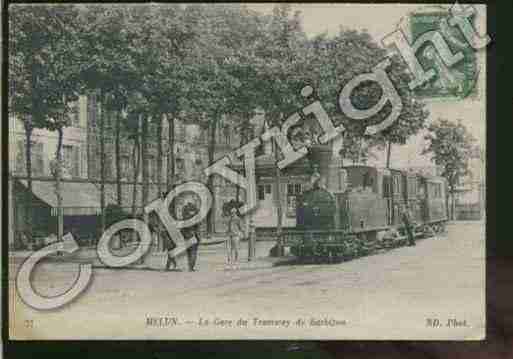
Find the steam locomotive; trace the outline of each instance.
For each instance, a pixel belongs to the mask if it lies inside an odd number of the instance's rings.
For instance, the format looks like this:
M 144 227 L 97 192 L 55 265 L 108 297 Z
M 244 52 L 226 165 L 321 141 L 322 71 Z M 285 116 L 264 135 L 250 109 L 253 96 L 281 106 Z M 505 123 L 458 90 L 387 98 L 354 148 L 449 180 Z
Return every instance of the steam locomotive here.
M 323 159 L 321 155 L 317 161 L 320 166 L 325 168 L 324 176 L 330 186 L 315 185 L 300 196 L 297 201 L 296 214 L 296 227 L 292 229 L 285 229 L 282 235 L 282 244 L 294 255 L 304 259 L 309 258 L 334 260 L 347 259 L 370 254 L 377 251 L 393 248 L 407 244 L 407 238 L 401 214 L 404 208 L 408 208 L 414 227 L 414 236 L 420 238 L 435 235 L 444 231 L 447 214 L 445 192 L 446 188 L 445 179 L 441 177 L 427 176 L 394 169 L 384 169 L 363 165 L 356 165 L 339 167 L 322 165 Z M 331 184 L 338 181 L 345 183 L 345 188 Z M 325 170 L 330 167 L 330 172 Z

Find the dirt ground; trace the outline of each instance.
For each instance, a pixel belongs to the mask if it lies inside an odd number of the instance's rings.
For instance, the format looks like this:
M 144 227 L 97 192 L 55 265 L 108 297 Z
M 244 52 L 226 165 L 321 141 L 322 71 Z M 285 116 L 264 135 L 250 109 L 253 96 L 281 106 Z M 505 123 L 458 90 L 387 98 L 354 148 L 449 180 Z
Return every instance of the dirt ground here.
M 16 294 L 14 283 L 16 270 L 21 262 L 21 258 L 11 258 L 9 278 L 10 290 L 10 337 L 25 339 L 158 339 L 165 340 L 202 338 L 209 339 L 259 338 L 266 339 L 380 339 L 441 340 L 453 339 L 478 340 L 485 336 L 485 247 L 482 223 L 465 222 L 449 225 L 447 237 L 420 240 L 415 247 L 398 248 L 389 252 L 337 264 L 277 265 L 267 257 L 271 242 L 257 242 L 258 261 L 246 262 L 246 247 L 241 248 L 242 260 L 238 269 L 226 270 L 223 244 L 200 247 L 197 272 L 186 272 L 184 258 L 179 265 L 184 271 L 165 272 L 161 271 L 95 268 L 90 286 L 75 301 L 57 310 L 42 312 L 27 307 Z M 73 283 L 77 274 L 77 263 L 52 261 L 39 265 L 34 275 L 34 287 L 41 295 L 52 296 L 64 291 Z M 436 319 L 442 324 L 435 327 L 428 325 Z

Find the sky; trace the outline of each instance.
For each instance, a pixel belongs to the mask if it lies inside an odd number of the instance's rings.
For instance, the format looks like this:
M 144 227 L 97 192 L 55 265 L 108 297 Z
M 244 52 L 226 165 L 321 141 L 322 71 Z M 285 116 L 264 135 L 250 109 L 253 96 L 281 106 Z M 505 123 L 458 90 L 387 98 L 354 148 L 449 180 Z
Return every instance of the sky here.
M 335 35 L 341 26 L 352 29 L 365 30 L 379 43 L 383 37 L 399 28 L 406 29 L 408 12 L 417 11 L 426 11 L 433 10 L 435 6 L 415 4 L 293 4 L 293 10 L 301 11 L 304 31 L 310 37 L 326 32 L 331 35 Z M 427 107 L 431 114 L 429 121 L 435 120 L 440 117 L 455 121 L 461 119 L 463 123 L 477 140 L 484 149 L 486 136 L 486 63 L 485 50 L 480 50 L 477 55 L 480 71 L 480 75 L 478 80 L 477 93 L 476 97 L 459 100 L 434 100 L 426 101 Z M 393 147 L 392 154 L 392 161 L 394 166 L 401 167 L 430 165 L 429 158 L 419 154 L 426 145 L 421 134 L 410 139 L 406 145 Z M 482 34 L 486 32 L 486 5 L 475 5 L 478 14 L 475 21 L 478 32 Z M 248 7 L 263 13 L 271 13 L 274 4 L 269 3 L 264 4 L 249 4 Z M 384 153 L 378 153 L 378 163 L 385 164 Z

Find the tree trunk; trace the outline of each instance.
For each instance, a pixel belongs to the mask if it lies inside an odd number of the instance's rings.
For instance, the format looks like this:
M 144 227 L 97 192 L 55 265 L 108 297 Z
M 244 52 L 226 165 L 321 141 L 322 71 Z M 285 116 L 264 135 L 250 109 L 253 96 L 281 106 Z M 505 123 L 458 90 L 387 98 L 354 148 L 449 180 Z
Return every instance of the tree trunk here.
M 122 207 L 122 196 L 121 175 L 121 155 L 120 136 L 121 128 L 120 130 L 121 124 L 121 111 L 116 111 L 115 124 L 115 155 L 116 177 L 117 203 L 118 207 Z
M 163 160 L 162 155 L 163 157 L 162 141 L 163 137 L 162 133 L 164 116 L 162 114 L 156 118 L 157 122 L 157 180 L 158 196 L 161 197 L 162 195 L 162 172 Z
M 38 113 L 36 98 L 36 89 L 38 78 L 38 66 L 35 57 L 33 57 L 30 69 L 30 73 L 31 81 L 30 79 L 31 93 L 31 115 L 24 119 L 24 123 L 26 144 L 25 150 L 26 160 L 27 188 L 26 199 L 26 216 L 25 220 L 27 235 L 30 240 L 32 240 L 32 220 L 33 216 L 32 197 L 33 190 L 32 175 L 32 164 L 31 157 L 32 147 L 31 140 L 34 126 L 38 123 L 37 119 Z
M 214 160 L 216 141 L 216 134 L 218 118 L 218 114 L 215 114 L 214 117 L 210 123 L 209 128 L 208 151 L 208 156 L 209 166 L 213 164 Z M 215 229 L 214 217 L 215 213 L 215 191 L 213 183 L 213 176 L 209 176 L 207 180 L 207 186 L 212 194 L 212 210 L 208 214 L 206 219 L 207 233 L 211 234 L 214 233 Z
M 238 204 L 240 200 L 240 188 L 237 184 L 235 187 L 236 191 L 235 199 Z M 241 133 L 239 145 L 239 148 L 243 146 L 244 144 L 244 140 L 243 129 L 241 129 Z M 244 171 L 245 167 L 243 162 L 242 173 L 242 175 L 245 175 Z
M 167 141 L 168 145 L 167 168 L 166 184 L 168 193 L 172 189 L 175 184 L 175 155 L 174 151 L 175 133 L 175 127 L 174 118 L 175 118 L 173 114 L 167 114 L 168 128 L 168 137 Z M 175 202 L 173 201 L 170 206 L 170 210 L 172 214 L 175 218 L 177 217 L 176 210 Z
M 363 141 L 363 137 L 361 137 L 358 143 L 358 148 L 356 160 L 356 163 L 359 164 L 361 160 L 361 156 Z
M 455 220 L 455 196 L 454 192 L 451 192 L 451 220 Z
M 249 130 L 248 132 L 247 126 L 250 124 L 242 123 L 243 119 L 241 119 L 241 132 L 239 148 L 243 146 L 249 142 L 248 135 Z M 240 199 L 240 187 L 236 185 L 236 202 L 239 203 Z M 245 166 L 243 166 L 242 171 L 242 175 L 246 176 L 245 175 Z
M 174 115 L 167 115 L 168 125 L 168 146 L 167 169 L 167 180 L 166 178 L 167 190 L 170 191 L 174 185 L 175 173 L 175 169 L 174 146 L 175 135 L 174 130 Z
M 388 141 L 387 150 L 386 164 L 386 168 L 389 169 L 390 167 L 391 152 L 391 148 L 392 144 L 391 141 Z
M 99 106 L 99 110 L 100 134 L 100 178 L 100 196 L 101 218 L 101 232 L 104 233 L 106 225 L 105 200 L 105 176 L 106 178 L 105 169 L 105 118 L 103 108 L 103 99 L 102 94 L 100 91 L 99 101 L 97 102 Z
M 141 137 L 141 151 L 142 173 L 142 204 L 143 208 L 148 202 L 149 194 L 149 173 L 148 150 L 148 126 L 149 118 L 142 118 Z
M 29 239 L 33 238 L 32 237 L 32 217 L 33 212 L 32 203 L 32 195 L 33 191 L 32 178 L 32 165 L 31 156 L 32 146 L 31 141 L 33 130 L 33 119 L 24 119 L 25 139 L 26 145 L 25 149 L 26 163 L 27 185 L 27 190 L 25 198 L 26 214 L 25 220 L 26 232 Z
M 450 195 L 448 187 L 446 190 L 445 197 L 445 205 L 447 217 L 450 221 L 451 216 L 450 209 Z
M 62 127 L 57 128 L 58 134 L 58 142 L 56 152 L 56 170 L 55 174 L 56 180 L 56 187 L 57 207 L 58 227 L 58 231 L 57 235 L 58 241 L 62 241 L 63 233 L 63 218 L 62 199 L 61 188 L 62 166 L 62 149 L 63 135 L 63 131 Z
M 278 150 L 276 144 L 274 144 L 274 150 L 276 163 L 275 170 L 275 193 L 274 198 L 277 211 L 277 240 L 278 254 L 279 256 L 283 255 L 283 245 L 281 236 L 282 232 L 282 215 L 283 209 L 282 211 L 281 185 L 281 171 L 277 165 L 278 159 L 279 161 Z
M 132 155 L 133 167 L 133 181 L 132 204 L 132 217 L 136 217 L 137 186 L 139 173 L 140 163 L 139 139 L 139 134 L 138 133 L 135 135 Z

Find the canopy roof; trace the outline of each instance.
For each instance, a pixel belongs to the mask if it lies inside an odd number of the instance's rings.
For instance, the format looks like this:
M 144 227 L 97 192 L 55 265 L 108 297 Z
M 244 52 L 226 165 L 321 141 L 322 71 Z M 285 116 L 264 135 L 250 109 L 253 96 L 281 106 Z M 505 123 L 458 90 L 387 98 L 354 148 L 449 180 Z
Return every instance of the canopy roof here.
M 72 182 L 62 181 L 60 185 L 61 189 L 62 203 L 63 210 L 65 215 L 94 215 L 100 213 L 100 192 L 95 184 L 87 182 Z M 55 185 L 55 181 L 32 181 L 32 189 L 33 195 L 50 206 L 52 209 L 52 215 L 56 215 L 57 199 Z M 27 180 L 18 180 L 26 189 L 27 187 Z

